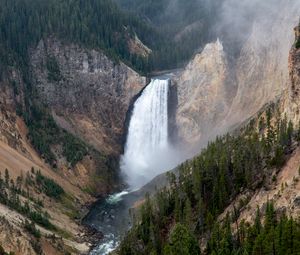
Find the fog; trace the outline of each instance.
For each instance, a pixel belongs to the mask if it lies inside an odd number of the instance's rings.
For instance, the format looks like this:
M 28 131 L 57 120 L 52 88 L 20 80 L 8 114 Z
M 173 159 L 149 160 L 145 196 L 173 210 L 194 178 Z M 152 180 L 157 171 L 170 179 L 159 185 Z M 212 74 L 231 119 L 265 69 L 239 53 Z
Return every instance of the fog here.
M 257 33 L 257 40 L 262 44 L 267 41 L 264 36 L 269 36 L 271 31 L 275 32 L 274 24 L 279 25 L 288 25 L 290 26 L 286 32 L 285 30 L 286 36 L 291 35 L 293 26 L 295 26 L 300 14 L 300 1 L 294 0 L 262 0 L 264 1 L 256 0 L 225 0 L 222 5 L 219 18 L 214 27 L 215 36 L 220 37 L 223 42 L 225 49 L 229 53 L 238 54 L 242 46 L 249 37 L 255 28 L 259 28 L 260 33 Z M 282 36 L 282 32 L 281 34 L 278 36 Z
M 283 12 L 296 20 L 298 19 L 300 6 L 300 1 L 296 0 L 188 0 L 184 1 L 180 0 L 170 0 L 165 10 L 157 10 L 163 12 L 167 15 L 172 15 L 177 22 L 190 23 L 194 22 L 198 20 L 205 24 L 210 32 L 210 36 L 206 38 L 208 43 L 220 38 L 229 54 L 237 54 L 244 43 L 250 35 L 252 31 L 254 23 L 258 23 L 265 29 L 271 28 L 273 20 L 278 20 L 278 16 L 281 16 Z M 289 18 L 287 17 L 282 17 L 281 19 Z M 291 14 L 287 14 L 289 10 Z

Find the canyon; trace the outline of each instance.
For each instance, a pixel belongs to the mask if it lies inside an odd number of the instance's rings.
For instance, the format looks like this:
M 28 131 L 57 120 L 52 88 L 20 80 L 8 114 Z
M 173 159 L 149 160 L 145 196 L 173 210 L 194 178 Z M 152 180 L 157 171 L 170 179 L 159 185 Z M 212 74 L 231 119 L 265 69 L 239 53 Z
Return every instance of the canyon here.
M 168 90 L 158 95 L 160 100 L 164 97 L 164 109 L 155 100 L 158 92 L 153 89 L 151 95 L 155 97 L 150 103 L 156 103 L 159 114 L 164 111 L 163 118 L 159 120 L 161 133 L 155 144 L 150 146 L 151 141 L 141 141 L 143 136 L 151 134 L 152 130 L 145 130 L 152 113 L 148 108 L 147 117 L 137 101 L 151 89 L 151 83 L 147 77 L 139 73 L 122 61 L 113 59 L 101 50 L 63 41 L 54 36 L 41 39 L 31 50 L 28 65 L 30 73 L 32 93 L 29 99 L 44 107 L 62 132 L 70 134 L 80 141 L 88 148 L 88 152 L 73 166 L 64 155 L 64 148 L 59 142 L 52 144 L 50 148 L 56 158 L 55 167 L 44 159 L 32 144 L 26 122 L 26 115 L 19 114 L 19 107 L 24 108 L 28 92 L 19 69 L 11 67 L 0 83 L 0 171 L 3 177 L 7 168 L 14 183 L 18 177 L 29 175 L 32 168 L 40 170 L 43 175 L 59 184 L 67 194 L 61 201 L 49 197 L 34 188 L 30 188 L 33 198 L 44 200 L 44 208 L 50 215 L 50 222 L 66 231 L 58 233 L 38 226 L 42 234 L 41 245 L 46 254 L 62 254 L 67 251 L 76 254 L 86 254 L 95 243 L 91 244 L 90 231 L 81 225 L 81 221 L 97 198 L 104 199 L 110 194 L 123 190 L 128 187 L 120 169 L 119 160 L 123 153 L 128 167 L 132 160 L 145 159 L 145 154 L 150 154 L 142 181 L 137 181 L 140 165 L 136 169 L 130 168 L 126 173 L 132 175 L 129 184 L 137 182 L 144 184 L 156 176 L 199 153 L 200 149 L 217 136 L 236 130 L 252 119 L 271 103 L 278 104 L 281 117 L 286 116 L 298 128 L 299 122 L 300 50 L 296 43 L 300 41 L 300 27 L 295 27 L 296 41 L 292 28 L 297 24 L 300 6 L 296 1 L 278 1 L 277 12 L 260 12 L 243 39 L 237 55 L 233 55 L 226 37 L 216 38 L 194 54 L 191 60 L 181 69 L 168 76 Z M 256 203 L 264 205 L 269 197 L 278 198 L 277 194 L 283 183 L 287 182 L 288 186 L 278 200 L 278 205 L 292 214 L 298 214 L 298 198 L 299 183 L 294 183 L 294 178 L 297 174 L 299 162 L 299 150 L 295 149 L 286 166 L 279 171 L 277 181 L 273 186 L 271 192 L 257 191 L 250 203 L 252 210 L 243 213 L 239 219 L 252 217 Z M 12 251 L 16 254 L 37 254 L 33 247 L 31 235 L 23 229 L 24 216 L 2 204 L 0 208 L 1 226 L 0 243 L 6 251 Z M 154 148 L 163 141 L 176 148 L 176 163 L 169 165 L 164 163 L 169 157 Z M 151 53 L 151 49 L 144 45 L 139 38 L 135 37 L 136 45 L 130 40 L 131 49 L 144 56 Z M 147 192 L 153 192 L 156 187 L 166 183 L 165 175 L 156 179 L 141 191 L 142 195 L 137 195 L 138 200 Z M 141 111 L 137 119 L 148 119 L 139 127 L 137 122 L 131 123 L 136 103 Z M 126 153 L 126 140 L 131 141 L 140 143 L 140 147 Z M 138 137 L 131 139 L 130 129 L 140 128 Z M 57 241 L 50 240 L 52 235 L 57 235 Z M 16 237 L 20 243 L 17 248 L 14 244 Z M 229 205 L 226 211 L 233 210 Z M 22 200 L 29 200 L 23 195 Z

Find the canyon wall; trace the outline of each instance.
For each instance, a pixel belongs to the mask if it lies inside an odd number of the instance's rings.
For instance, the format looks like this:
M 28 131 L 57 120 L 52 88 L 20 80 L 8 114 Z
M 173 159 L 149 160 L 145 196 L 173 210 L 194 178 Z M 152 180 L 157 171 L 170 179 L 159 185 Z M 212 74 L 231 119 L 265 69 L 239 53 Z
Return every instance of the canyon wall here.
M 118 158 L 122 151 L 126 133 L 125 121 L 128 110 L 136 97 L 146 84 L 146 78 L 141 76 L 122 62 L 114 61 L 100 51 L 82 48 L 78 45 L 63 43 L 54 38 L 40 41 L 36 48 L 31 50 L 30 59 L 31 83 L 32 91 L 25 85 L 20 71 L 12 67 L 8 69 L 6 76 L 0 82 L 0 140 L 3 146 L 11 148 L 31 162 L 34 166 L 37 162 L 43 168 L 54 168 L 58 174 L 72 184 L 94 195 L 105 195 L 121 185 L 118 175 Z M 24 122 L 30 112 L 23 112 L 25 108 L 24 100 L 27 100 L 27 107 L 33 102 L 39 105 L 43 105 L 49 110 L 58 126 L 79 138 L 88 146 L 88 153 L 73 165 L 65 156 L 63 145 L 56 141 L 50 144 L 50 150 L 56 155 L 55 164 L 47 164 L 42 151 L 39 155 L 35 150 L 39 147 L 32 146 L 31 134 L 37 130 L 28 132 L 28 128 Z M 20 165 L 10 161 L 11 156 L 3 151 L 2 156 L 4 160 L 0 165 L 0 172 L 7 168 L 11 171 L 21 172 Z M 40 134 L 38 142 L 43 143 L 50 134 Z M 55 139 L 55 134 L 52 134 L 52 140 Z M 30 111 L 29 107 L 24 111 Z M 26 123 L 32 125 L 36 123 Z
M 176 78 L 178 94 L 178 106 L 176 120 L 180 139 L 190 144 L 199 144 L 213 138 L 215 134 L 220 134 L 228 131 L 239 125 L 259 111 L 264 105 L 282 96 L 288 86 L 289 81 L 288 60 L 289 51 L 294 41 L 292 28 L 298 23 L 300 8 L 300 3 L 295 1 L 280 1 L 270 5 L 263 5 L 263 9 L 257 12 L 248 34 L 243 34 L 243 43 L 238 55 L 232 56 L 230 52 L 226 52 L 226 47 L 222 47 L 222 42 L 208 44 L 201 53 L 196 54 L 194 58 Z M 227 27 L 229 33 L 231 27 Z M 223 43 L 228 45 L 227 40 Z

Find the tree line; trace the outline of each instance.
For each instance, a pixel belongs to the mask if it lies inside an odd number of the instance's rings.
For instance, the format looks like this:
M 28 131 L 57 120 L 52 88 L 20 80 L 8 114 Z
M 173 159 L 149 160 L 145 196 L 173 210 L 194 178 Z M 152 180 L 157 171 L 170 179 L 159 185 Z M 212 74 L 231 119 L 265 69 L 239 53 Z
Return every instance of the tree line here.
M 117 62 L 121 60 L 135 69 L 143 73 L 147 73 L 159 69 L 167 69 L 177 67 L 184 61 L 191 57 L 195 49 L 200 47 L 207 37 L 207 30 L 198 30 L 184 38 L 183 41 L 177 42 L 168 35 L 168 30 L 175 30 L 172 25 L 162 30 L 145 20 L 138 14 L 122 9 L 111 0 L 51 0 L 47 1 L 43 0 L 17 0 L 13 1 L 5 0 L 1 0 L 0 21 L 0 50 L 2 73 L 9 65 L 14 65 L 21 66 L 25 73 L 28 63 L 29 51 L 33 49 L 41 39 L 51 36 L 55 36 L 64 42 L 75 43 L 88 48 L 103 50 L 106 54 Z M 128 41 L 135 38 L 135 34 L 146 45 L 153 50 L 149 57 L 141 56 L 131 51 L 129 47 Z M 205 14 L 205 10 L 202 5 L 201 8 L 188 8 L 194 11 L 200 9 L 203 23 L 210 19 Z M 205 23 L 201 28 L 206 28 L 209 26 Z M 190 17 L 188 14 L 184 17 Z

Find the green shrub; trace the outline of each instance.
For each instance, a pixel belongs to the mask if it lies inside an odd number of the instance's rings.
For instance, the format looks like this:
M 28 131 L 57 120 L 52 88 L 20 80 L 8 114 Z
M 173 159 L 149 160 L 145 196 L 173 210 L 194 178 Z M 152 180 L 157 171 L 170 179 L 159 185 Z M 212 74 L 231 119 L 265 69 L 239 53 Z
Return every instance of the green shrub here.
M 41 255 L 43 255 L 44 254 L 42 249 L 41 242 L 40 244 L 39 240 L 34 240 L 33 238 L 31 241 L 30 239 L 31 246 L 32 244 L 32 247 L 36 253 L 36 254 Z
M 6 185 L 5 181 L 0 177 L 0 203 L 5 205 L 23 215 L 30 219 L 32 221 L 48 229 L 56 229 L 54 225 L 48 219 L 49 215 L 40 211 L 36 211 L 32 209 L 28 201 L 22 202 L 19 196 L 20 194 L 25 197 L 32 201 L 36 205 L 38 205 L 36 199 L 30 197 L 25 191 L 20 188 L 21 184 L 22 177 L 17 178 L 19 183 L 17 187 L 14 183 L 11 178 L 10 180 L 9 174 L 7 169 L 5 177 L 7 183 L 12 183 L 10 186 Z M 25 182 L 28 183 L 30 177 L 29 173 L 26 178 Z M 49 187 L 49 184 L 44 185 Z M 40 172 L 38 173 L 42 176 Z M 6 189 L 9 191 L 7 193 Z M 41 182 L 42 184 L 45 182 Z M 38 178 L 44 178 L 40 177 Z
M 29 131 L 28 137 L 30 138 L 31 142 L 34 147 L 44 158 L 46 162 L 54 166 L 56 158 L 51 150 L 50 145 L 53 144 L 59 140 L 60 129 L 59 129 L 51 115 L 45 111 L 42 107 L 36 106 L 31 107 L 31 113 L 29 118 L 25 118 Z
M 47 58 L 46 65 L 48 72 L 48 81 L 53 82 L 59 82 L 61 80 L 62 76 L 60 70 L 59 65 L 55 57 L 53 56 L 48 56 Z
M 64 192 L 63 188 L 59 185 L 53 180 L 46 177 L 42 175 L 40 171 L 37 171 L 36 178 L 36 183 L 47 196 L 55 198 L 59 198 Z
M 30 222 L 27 220 L 25 220 L 24 227 L 28 232 L 34 236 L 34 237 L 39 238 L 41 237 L 41 233 L 40 232 L 36 227 L 34 223 L 35 222 Z
M 74 166 L 88 153 L 88 149 L 82 141 L 71 134 L 70 134 L 58 127 L 53 118 L 46 109 L 41 106 L 34 105 L 31 109 L 31 116 L 27 120 L 26 124 L 28 125 L 29 129 L 29 137 L 34 148 L 39 152 L 46 162 L 52 165 L 52 167 L 56 168 L 56 156 L 51 150 L 51 145 L 60 144 L 63 148 L 63 155 L 72 166 Z
M 77 162 L 81 161 L 88 151 L 84 144 L 78 139 L 73 136 L 73 135 L 66 133 L 63 138 L 63 154 L 66 158 L 68 162 L 70 162 L 72 166 L 75 166 Z
M 300 47 L 300 39 L 298 39 L 295 45 L 296 49 L 299 49 Z
M 0 244 L 0 255 L 8 255 L 8 253 L 6 253 L 4 249 Z
M 55 228 L 54 224 L 53 226 L 52 224 L 47 217 L 42 214 L 38 212 L 32 211 L 30 211 L 28 216 L 29 216 L 30 219 L 34 222 L 48 229 L 50 229 L 54 230 Z

